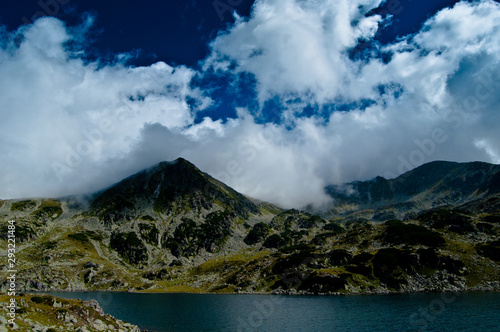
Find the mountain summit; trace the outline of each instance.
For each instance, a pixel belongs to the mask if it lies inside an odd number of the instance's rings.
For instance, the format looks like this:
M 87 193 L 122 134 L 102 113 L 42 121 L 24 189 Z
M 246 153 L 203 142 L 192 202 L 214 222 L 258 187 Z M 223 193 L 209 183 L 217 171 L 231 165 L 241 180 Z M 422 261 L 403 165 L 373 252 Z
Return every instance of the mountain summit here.
M 165 216 L 177 216 L 189 213 L 198 215 L 206 213 L 216 209 L 222 209 L 246 218 L 250 213 L 259 213 L 259 209 L 252 201 L 221 182 L 202 172 L 187 160 L 180 158 L 172 162 L 162 162 L 155 166 L 137 173 L 101 192 L 96 194 L 92 201 L 90 209 L 95 215 L 108 222 L 121 222 L 134 219 L 147 212 Z

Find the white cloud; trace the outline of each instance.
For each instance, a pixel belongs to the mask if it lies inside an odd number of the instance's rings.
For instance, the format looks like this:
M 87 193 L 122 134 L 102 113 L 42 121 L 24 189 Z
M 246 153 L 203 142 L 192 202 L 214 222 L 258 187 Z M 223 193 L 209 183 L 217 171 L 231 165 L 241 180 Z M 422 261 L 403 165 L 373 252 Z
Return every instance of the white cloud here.
M 86 63 L 63 46 L 65 41 L 81 36 L 81 32 L 69 30 L 58 20 L 45 18 L 17 33 L 24 35 L 20 47 L 13 42 L 14 36 L 2 37 L 0 55 L 0 197 L 53 196 L 97 190 L 156 162 L 184 157 L 205 171 L 245 194 L 288 207 L 302 207 L 308 204 L 322 205 L 329 201 L 323 190 L 325 185 L 382 175 L 393 176 L 427 161 L 439 159 L 461 161 L 480 160 L 498 162 L 500 107 L 500 7 L 494 1 L 462 2 L 433 16 L 416 35 L 383 47 L 380 51 L 393 53 L 389 62 L 374 58 L 367 61 L 352 61 L 345 51 L 355 46 L 359 38 L 372 39 L 382 18 L 377 16 L 365 17 L 366 13 L 380 4 L 378 0 L 334 1 L 258 0 L 249 19 L 239 18 L 233 27 L 219 35 L 211 44 L 213 53 L 205 60 L 205 69 L 214 68 L 226 73 L 250 72 L 256 76 L 258 97 L 261 104 L 276 95 L 283 101 L 301 99 L 283 111 L 283 124 L 257 124 L 248 110 L 239 109 L 237 118 L 223 122 L 207 118 L 196 124 L 194 120 L 197 110 L 188 105 L 188 98 L 196 98 L 199 110 L 208 107 L 212 102 L 201 89 L 192 87 L 195 70 L 181 66 L 173 67 L 161 62 L 147 67 L 132 68 L 119 61 L 113 64 Z M 301 107 L 309 103 L 321 107 L 371 98 L 372 104 L 364 108 L 332 112 L 326 121 L 321 116 L 297 117 Z
M 228 31 L 212 42 L 213 55 L 207 59 L 205 66 L 229 72 L 228 62 L 236 62 L 235 72 L 248 71 L 256 76 L 260 103 L 277 94 L 284 100 L 297 98 L 322 105 L 347 101 L 358 101 L 364 98 L 372 99 L 375 104 L 365 109 L 332 113 L 327 124 L 314 124 L 307 136 L 299 128 L 307 121 L 289 115 L 299 113 L 294 109 L 285 112 L 287 123 L 296 121 L 297 126 L 293 131 L 299 137 L 289 142 L 298 156 L 308 153 L 314 156 L 315 163 L 308 168 L 325 183 L 368 178 L 378 175 L 394 176 L 407 169 L 435 159 L 464 161 L 479 160 L 495 162 L 495 158 L 474 144 L 475 139 L 482 136 L 487 128 L 498 127 L 500 100 L 498 96 L 499 84 L 500 9 L 498 3 L 487 1 L 470 3 L 462 2 L 440 12 L 426 22 L 421 32 L 380 49 L 393 55 L 387 64 L 376 58 L 367 61 L 352 61 L 345 52 L 361 38 L 371 39 L 381 19 L 376 16 L 366 18 L 362 15 L 380 4 L 376 1 L 289 1 L 261 1 L 256 3 L 252 16 L 247 20 L 241 19 Z M 498 136 L 493 129 L 488 129 L 487 140 L 498 142 Z M 323 141 L 315 146 L 308 144 L 315 141 L 310 137 L 322 137 Z M 379 95 L 379 86 L 385 86 L 386 95 Z
M 142 130 L 145 124 L 158 123 L 169 129 L 182 128 L 193 122 L 193 114 L 186 101 L 187 96 L 203 100 L 199 92 L 188 88 L 195 71 L 184 67 L 173 68 L 161 62 L 148 67 L 131 68 L 119 63 L 101 67 L 96 63 L 85 63 L 66 49 L 64 43 L 72 38 L 62 23 L 54 18 L 44 18 L 18 32 L 23 38 L 19 48 L 11 44 L 0 51 L 0 97 L 1 113 L 3 120 L 0 124 L 0 154 L 5 157 L 0 160 L 1 176 L 0 196 L 5 197 L 69 194 L 72 190 L 81 191 L 98 172 L 98 168 L 109 160 L 126 156 L 142 138 Z
M 356 84 L 353 80 L 356 65 L 348 61 L 346 50 L 355 46 L 358 39 L 369 39 L 374 35 L 381 20 L 380 16 L 363 17 L 365 13 L 379 5 L 382 1 L 359 0 L 355 1 L 345 0 L 302 1 L 290 0 L 256 1 L 250 20 L 239 18 L 233 28 L 227 33 L 222 34 L 211 43 L 213 53 L 205 63 L 205 68 L 223 69 L 228 67 L 227 61 L 237 61 L 239 71 L 246 71 L 254 74 L 258 81 L 260 103 L 276 94 L 285 96 L 298 94 L 304 97 L 312 93 L 319 101 L 326 101 L 347 92 L 346 87 Z

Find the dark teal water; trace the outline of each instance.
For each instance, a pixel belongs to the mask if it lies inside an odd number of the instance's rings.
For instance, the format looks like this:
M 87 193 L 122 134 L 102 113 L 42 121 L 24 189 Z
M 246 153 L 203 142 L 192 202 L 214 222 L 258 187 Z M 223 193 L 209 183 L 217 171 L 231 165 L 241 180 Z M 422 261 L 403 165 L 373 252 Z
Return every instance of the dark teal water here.
M 500 293 L 468 293 L 460 294 L 446 293 L 389 295 L 337 296 L 282 296 L 260 295 L 210 295 L 188 294 L 151 294 L 95 292 L 71 293 L 65 292 L 57 292 L 49 294 L 66 298 L 96 299 L 107 313 L 151 331 L 313 331 L 500 331 Z

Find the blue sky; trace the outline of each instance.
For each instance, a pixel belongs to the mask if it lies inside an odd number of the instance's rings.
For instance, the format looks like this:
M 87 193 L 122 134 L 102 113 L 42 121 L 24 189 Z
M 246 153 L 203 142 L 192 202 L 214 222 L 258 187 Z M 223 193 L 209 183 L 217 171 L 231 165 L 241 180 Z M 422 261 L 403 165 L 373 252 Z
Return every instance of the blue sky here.
M 0 4 L 0 115 L 4 119 L 0 126 L 0 197 L 53 196 L 95 191 L 156 162 L 183 157 L 241 192 L 288 207 L 329 204 L 322 188 L 328 184 L 367 179 L 380 175 L 391 178 L 425 162 L 437 160 L 500 162 L 498 131 L 500 10 L 498 1 L 334 0 L 304 0 L 136 1 L 26 0 Z
M 21 0 L 13 2 L 3 2 L 0 6 L 0 22 L 10 30 L 16 29 L 22 24 L 32 21 L 42 15 L 57 17 L 69 24 L 79 24 L 82 14 L 87 13 L 96 18 L 91 44 L 99 56 L 134 51 L 140 51 L 138 58 L 130 62 L 136 65 L 146 65 L 158 61 L 164 61 L 171 64 L 184 64 L 192 67 L 209 54 L 208 43 L 229 24 L 234 23 L 233 11 L 248 18 L 254 0 L 187 1 L 179 0 L 162 1 L 148 0 L 110 0 L 106 1 L 90 0 Z M 393 14 L 393 19 L 377 36 L 377 40 L 383 43 L 389 43 L 399 36 L 404 36 L 418 31 L 424 21 L 433 15 L 440 9 L 455 4 L 456 0 L 417 1 L 413 0 L 393 0 L 381 5 L 373 13 Z
M 79 25 L 83 16 L 90 15 L 96 20 L 87 35 L 86 45 L 87 57 L 93 60 L 113 60 L 116 54 L 125 53 L 133 54 L 127 64 L 131 66 L 147 66 L 160 60 L 172 65 L 184 65 L 198 69 L 199 63 L 210 54 L 209 42 L 235 21 L 233 12 L 248 18 L 254 1 L 248 0 L 187 1 L 181 0 L 165 1 L 145 0 L 147 1 L 121 0 L 100 1 L 96 0 L 45 0 L 24 0 L 13 3 L 4 3 L 0 5 L 0 23 L 12 30 L 35 20 L 41 16 L 50 16 L 59 18 L 69 25 Z M 441 9 L 454 4 L 456 0 L 419 1 L 407 0 L 390 0 L 377 7 L 371 14 L 391 15 L 394 17 L 383 26 L 371 42 L 362 42 L 351 50 L 353 57 L 360 57 L 373 48 L 373 43 L 388 44 L 401 37 L 417 32 L 425 20 Z M 217 87 L 211 96 L 218 101 L 212 108 L 198 114 L 196 121 L 201 121 L 205 116 L 209 116 L 215 120 L 236 117 L 235 107 L 245 106 L 255 111 L 260 107 L 253 102 L 252 92 L 244 87 L 252 84 L 247 76 L 239 85 L 246 92 L 227 90 L 228 78 L 217 76 L 205 76 L 196 82 L 205 87 L 213 87 L 213 80 L 217 81 Z M 270 121 L 279 122 L 280 105 L 274 99 L 265 103 L 260 122 Z M 244 103 L 234 104 L 235 99 L 239 100 L 244 96 Z M 342 110 L 350 105 L 339 105 Z

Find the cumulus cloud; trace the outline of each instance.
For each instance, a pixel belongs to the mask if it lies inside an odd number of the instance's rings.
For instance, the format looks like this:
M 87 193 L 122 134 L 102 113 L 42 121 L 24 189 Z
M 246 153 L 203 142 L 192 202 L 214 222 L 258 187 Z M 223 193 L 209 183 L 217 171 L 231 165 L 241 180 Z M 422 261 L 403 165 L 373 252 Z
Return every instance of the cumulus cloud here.
M 226 33 L 222 33 L 211 43 L 212 55 L 205 61 L 205 68 L 226 69 L 233 62 L 237 62 L 237 71 L 249 72 L 255 75 L 259 84 L 258 95 L 261 103 L 270 97 L 277 95 L 294 98 L 298 93 L 302 98 L 311 96 L 320 101 L 327 101 L 340 94 L 344 97 L 358 96 L 363 95 L 358 83 L 353 81 L 356 66 L 348 60 L 346 50 L 355 46 L 360 39 L 369 39 L 373 37 L 381 20 L 379 15 L 365 17 L 370 10 L 379 6 L 382 0 L 325 0 L 317 1 L 270 0 L 256 2 L 250 20 L 238 17 L 234 27 Z M 352 90 L 353 84 L 359 87 Z
M 439 159 L 462 161 L 480 160 L 492 162 L 498 161 L 487 147 L 500 143 L 493 127 L 497 127 L 500 102 L 499 97 L 499 4 L 492 1 L 462 2 L 441 11 L 427 21 L 420 32 L 383 47 L 375 43 L 372 57 L 361 60 L 350 59 L 348 53 L 360 40 L 372 38 L 382 20 L 379 16 L 364 16 L 379 5 L 377 1 L 289 1 L 261 1 L 256 3 L 252 16 L 248 19 L 239 18 L 234 26 L 212 42 L 212 55 L 205 61 L 205 67 L 221 72 L 249 72 L 255 75 L 261 104 L 275 96 L 285 101 L 293 100 L 281 116 L 286 124 L 293 123 L 292 133 L 282 134 L 293 138 L 285 143 L 292 147 L 297 157 L 314 154 L 314 163 L 304 173 L 324 184 L 360 179 L 368 179 L 377 175 L 392 177 L 428 161 Z M 332 111 L 323 123 L 317 117 L 305 118 L 297 116 L 304 104 L 313 104 L 319 108 L 329 105 L 334 110 L 347 103 L 362 104 L 363 99 L 371 100 L 369 107 L 356 107 L 348 111 Z M 386 60 L 375 55 L 386 54 Z
M 370 14 L 383 0 L 310 0 L 257 0 L 249 18 L 238 17 L 234 25 L 219 34 L 210 44 L 212 52 L 199 71 L 182 66 L 173 67 L 161 62 L 145 67 L 130 67 L 118 56 L 114 63 L 85 62 L 81 57 L 82 49 L 69 48 L 67 42 L 81 37 L 81 31 L 70 30 L 60 21 L 46 17 L 14 33 L 1 33 L 0 52 L 0 197 L 55 196 L 95 191 L 152 164 L 182 156 L 210 174 L 245 194 L 286 207 L 320 206 L 329 203 L 323 189 L 328 184 L 367 179 L 378 175 L 392 177 L 428 161 L 440 159 L 459 161 L 481 160 L 498 163 L 500 139 L 497 133 L 500 113 L 500 7 L 495 1 L 462 2 L 441 11 L 427 21 L 420 32 L 385 46 L 374 44 L 373 55 L 361 60 L 352 59 L 348 52 L 360 42 L 372 40 L 384 18 Z M 255 121 L 259 115 L 250 109 L 239 108 L 235 118 L 224 121 L 207 118 L 195 122 L 197 111 L 209 110 L 213 103 L 209 90 L 195 84 L 193 78 L 207 73 L 225 75 L 252 74 L 255 78 L 258 103 L 263 107 L 272 98 L 282 101 L 281 121 L 269 122 Z M 306 106 L 315 110 L 306 117 L 302 112 Z
M 109 160 L 123 158 L 135 149 L 143 138 L 144 124 L 156 123 L 170 130 L 178 130 L 193 122 L 193 114 L 187 102 L 187 97 L 198 99 L 201 107 L 210 102 L 197 91 L 188 87 L 195 71 L 184 67 L 172 67 L 160 62 L 147 67 L 130 68 L 119 62 L 103 66 L 98 63 L 87 63 L 69 50 L 66 43 L 73 38 L 62 22 L 52 18 L 43 18 L 13 34 L 0 52 L 0 100 L 2 119 L 0 123 L 1 185 L 1 197 L 69 194 L 72 190 L 81 191 L 90 183 L 89 189 L 95 189 L 95 178 L 99 173 L 99 168 Z M 15 40 L 21 38 L 20 46 L 15 44 Z

